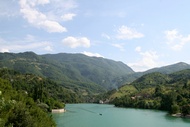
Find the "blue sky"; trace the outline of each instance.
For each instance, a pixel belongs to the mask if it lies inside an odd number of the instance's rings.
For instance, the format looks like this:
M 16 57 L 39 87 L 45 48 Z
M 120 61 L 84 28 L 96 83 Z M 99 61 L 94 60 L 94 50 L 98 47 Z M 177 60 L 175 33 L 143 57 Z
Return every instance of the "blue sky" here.
M 0 52 L 13 52 L 15 53 L 28 51 L 32 51 L 38 54 L 44 54 L 49 53 L 53 54 L 62 52 L 63 53 L 82 53 L 89 56 L 96 56 L 121 61 L 129 66 L 136 71 L 144 71 L 151 68 L 163 66 L 180 62 L 190 63 L 190 57 L 189 53 L 190 45 L 190 7 L 189 9 L 190 1 L 188 0 L 107 0 L 0 0 Z

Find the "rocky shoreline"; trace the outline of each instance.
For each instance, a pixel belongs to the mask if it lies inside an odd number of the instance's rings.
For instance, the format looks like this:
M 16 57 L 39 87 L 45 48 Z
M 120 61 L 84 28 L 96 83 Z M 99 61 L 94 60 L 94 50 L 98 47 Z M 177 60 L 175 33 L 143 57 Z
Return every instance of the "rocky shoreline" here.
M 190 113 L 189 115 L 185 115 L 185 117 L 183 114 L 179 113 L 175 114 L 172 114 L 171 116 L 184 118 L 190 118 Z
M 66 111 L 65 109 L 52 109 L 52 113 L 62 113 Z

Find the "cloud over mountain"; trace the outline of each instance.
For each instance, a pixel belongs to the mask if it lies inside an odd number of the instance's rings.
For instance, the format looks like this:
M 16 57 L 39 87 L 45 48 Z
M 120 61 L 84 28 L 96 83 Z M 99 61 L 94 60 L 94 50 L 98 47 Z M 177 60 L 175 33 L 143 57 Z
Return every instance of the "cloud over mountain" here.
M 88 38 L 84 37 L 74 37 L 71 36 L 64 38 L 62 41 L 63 44 L 71 48 L 83 47 L 87 48 L 90 47 L 90 40 Z

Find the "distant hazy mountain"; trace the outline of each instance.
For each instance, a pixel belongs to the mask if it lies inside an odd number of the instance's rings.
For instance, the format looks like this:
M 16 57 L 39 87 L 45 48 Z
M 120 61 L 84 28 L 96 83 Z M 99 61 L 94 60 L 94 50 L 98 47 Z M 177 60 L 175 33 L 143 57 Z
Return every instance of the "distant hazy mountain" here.
M 170 65 L 157 68 L 155 68 L 148 70 L 144 72 L 137 72 L 126 75 L 123 76 L 116 79 L 114 80 L 119 81 L 120 81 L 124 84 L 125 83 L 130 83 L 144 75 L 147 74 L 155 72 L 158 72 L 164 74 L 169 74 L 183 70 L 188 69 L 190 69 L 190 65 L 186 63 L 182 62 L 181 62 L 174 64 Z
M 158 68 L 154 68 L 146 71 L 143 73 L 147 73 L 158 72 L 165 74 L 168 74 L 179 71 L 187 69 L 190 69 L 190 65 L 186 63 L 182 62 L 180 62 L 175 64 L 174 64 L 162 67 Z
M 47 77 L 64 85 L 75 90 L 79 88 L 77 87 L 83 88 L 87 88 L 93 91 L 100 91 L 104 89 L 110 89 L 123 85 L 119 83 L 117 83 L 113 80 L 124 75 L 129 75 L 127 74 L 135 73 L 134 72 L 131 68 L 124 64 L 124 63 L 102 58 L 94 57 L 89 57 L 85 55 L 81 54 L 65 54 L 67 53 L 54 54 L 38 55 L 32 52 L 26 52 L 24 53 L 0 53 L 0 68 L 9 68 L 24 73 L 31 73 L 39 75 L 45 77 Z

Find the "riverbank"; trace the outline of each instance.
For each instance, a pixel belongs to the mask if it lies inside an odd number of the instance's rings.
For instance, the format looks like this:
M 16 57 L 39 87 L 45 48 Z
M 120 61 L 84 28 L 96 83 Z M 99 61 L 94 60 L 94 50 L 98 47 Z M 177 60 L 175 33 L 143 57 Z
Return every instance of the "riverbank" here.
M 66 111 L 65 109 L 52 109 L 52 113 L 62 113 Z
M 190 114 L 185 116 L 184 116 L 180 113 L 176 113 L 178 114 L 172 114 L 172 116 L 177 117 L 186 118 L 190 118 Z

